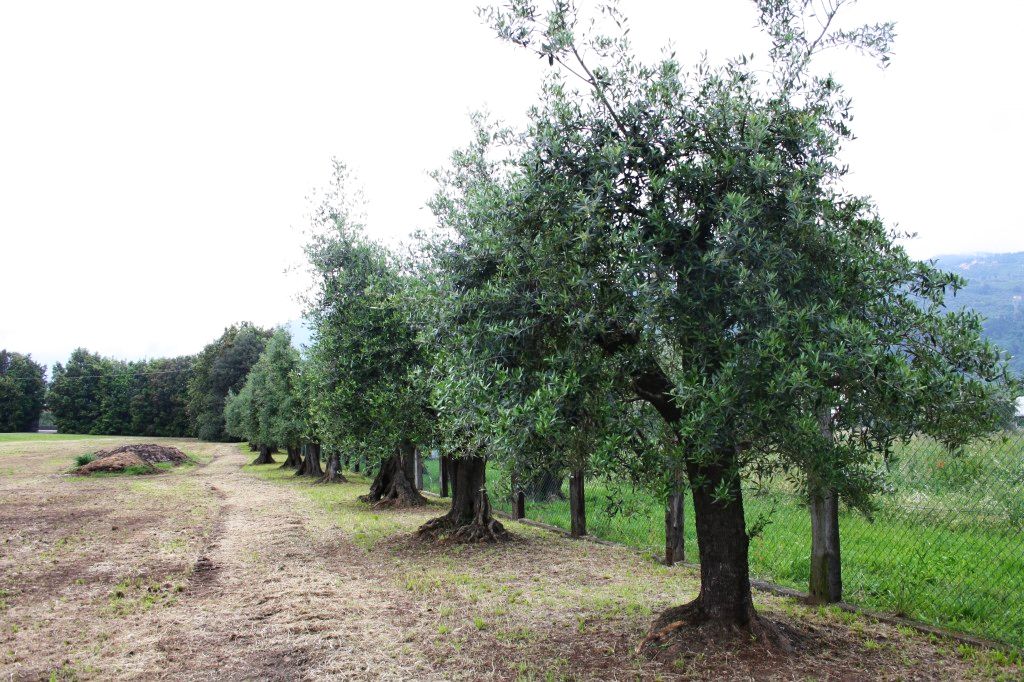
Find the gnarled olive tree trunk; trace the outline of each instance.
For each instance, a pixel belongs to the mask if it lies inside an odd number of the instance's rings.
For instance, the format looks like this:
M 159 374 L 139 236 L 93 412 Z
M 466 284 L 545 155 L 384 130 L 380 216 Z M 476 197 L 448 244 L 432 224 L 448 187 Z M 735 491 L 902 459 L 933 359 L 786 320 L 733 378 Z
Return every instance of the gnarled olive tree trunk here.
M 297 445 L 289 445 L 287 448 L 287 458 L 281 466 L 282 469 L 288 468 L 297 469 L 302 465 L 302 458 L 299 446 Z
M 297 470 L 295 476 L 306 476 L 315 478 L 319 478 L 323 476 L 323 472 L 320 464 L 321 448 L 320 443 L 306 443 L 302 447 L 304 456 L 302 464 Z
M 672 483 L 667 496 L 665 520 L 665 563 L 669 566 L 685 561 L 684 504 L 685 503 L 683 473 L 681 468 L 673 473 Z
M 810 567 L 809 594 L 811 601 L 831 603 L 841 601 L 842 597 L 840 538 L 838 519 L 839 501 L 837 492 L 833 489 L 811 490 L 809 502 L 812 535 Z
M 258 448 L 259 456 L 251 463 L 254 465 L 273 464 L 275 462 L 270 453 L 270 447 L 261 444 Z
M 836 489 L 822 483 L 814 473 L 808 475 L 809 505 L 812 535 L 810 565 L 809 596 L 811 601 L 831 603 L 841 601 L 842 591 L 839 515 L 839 498 Z M 828 444 L 833 442 L 832 419 L 832 409 L 827 407 L 820 410 L 818 416 L 819 428 L 822 436 Z
M 397 507 L 420 506 L 427 504 L 427 500 L 414 487 L 415 470 L 414 449 L 412 443 L 404 442 L 399 448 L 397 453 L 381 462 L 380 468 L 371 485 L 369 493 L 358 498 L 362 501 L 381 506 L 393 506 Z
M 343 476 L 339 452 L 333 449 L 331 453 L 328 457 L 326 471 L 319 481 L 322 483 L 344 483 L 348 480 Z
M 723 633 L 746 632 L 785 650 L 790 648 L 789 642 L 772 624 L 759 618 L 754 610 L 749 575 L 749 538 L 746 531 L 739 467 L 739 448 L 726 446 L 708 454 L 707 458 L 693 458 L 686 462 L 686 473 L 690 483 L 700 564 L 701 588 L 697 598 L 690 603 L 664 611 L 656 620 L 651 632 L 639 648 L 658 640 L 675 630 L 686 627 L 708 627 Z M 649 403 L 669 425 L 678 424 L 683 417 L 673 395 L 673 384 L 657 365 L 634 377 L 634 385 L 638 395 Z
M 485 485 L 486 461 L 483 457 L 468 456 L 449 459 L 449 470 L 452 481 L 452 502 L 449 512 L 422 525 L 417 532 L 417 536 L 434 539 L 445 537 L 460 542 L 493 542 L 507 539 L 509 535 L 500 522 L 492 516 Z

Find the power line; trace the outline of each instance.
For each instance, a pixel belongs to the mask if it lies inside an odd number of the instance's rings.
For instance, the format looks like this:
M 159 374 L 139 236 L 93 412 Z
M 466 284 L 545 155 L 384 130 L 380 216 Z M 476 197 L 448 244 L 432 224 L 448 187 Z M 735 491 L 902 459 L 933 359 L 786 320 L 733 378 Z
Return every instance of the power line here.
M 106 374 L 80 375 L 69 375 L 63 374 L 59 377 L 63 380 L 105 378 L 142 377 L 151 375 L 174 374 L 194 371 L 193 367 L 171 370 L 165 370 L 131 373 L 122 373 L 114 375 Z M 12 380 L 36 380 L 41 379 L 46 382 L 45 377 L 29 376 L 9 376 L 5 374 L 0 374 L 0 378 Z M 52 379 L 49 383 L 53 383 Z

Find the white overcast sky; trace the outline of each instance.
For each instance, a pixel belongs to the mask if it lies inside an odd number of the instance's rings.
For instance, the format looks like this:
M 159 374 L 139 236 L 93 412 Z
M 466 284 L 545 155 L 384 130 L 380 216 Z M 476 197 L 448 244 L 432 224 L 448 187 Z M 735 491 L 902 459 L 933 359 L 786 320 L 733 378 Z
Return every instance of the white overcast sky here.
M 391 241 L 431 222 L 424 205 L 433 187 L 426 174 L 468 139 L 468 113 L 481 107 L 514 124 L 534 99 L 544 65 L 496 39 L 475 15 L 476 2 L 51 2 L 0 2 L 0 345 L 52 365 L 78 346 L 126 359 L 195 353 L 234 320 L 271 325 L 299 317 L 301 276 L 284 271 L 300 262 L 307 197 L 329 180 L 332 156 L 348 162 L 365 188 L 370 231 Z M 916 257 L 963 252 L 1024 250 L 1024 230 L 1019 209 L 1022 111 L 1019 40 L 1024 4 L 1011 0 L 862 0 L 846 18 L 897 21 L 895 61 L 886 72 L 855 56 L 837 58 L 827 64 L 855 98 L 857 140 L 844 153 L 851 166 L 850 189 L 873 195 L 887 219 L 920 236 L 907 246 Z M 624 0 L 637 50 L 652 58 L 671 40 L 683 62 L 693 62 L 704 49 L 716 60 L 764 47 L 748 0 Z

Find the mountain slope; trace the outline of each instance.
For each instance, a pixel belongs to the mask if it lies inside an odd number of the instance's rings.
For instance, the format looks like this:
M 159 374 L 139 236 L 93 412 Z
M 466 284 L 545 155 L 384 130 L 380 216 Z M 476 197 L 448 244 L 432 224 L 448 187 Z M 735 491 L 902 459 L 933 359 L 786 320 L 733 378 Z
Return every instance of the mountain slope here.
M 1024 252 L 999 254 L 977 254 L 940 256 L 934 260 L 941 269 L 957 273 L 968 280 L 967 286 L 948 301 L 955 308 L 973 308 L 985 317 L 984 328 L 990 340 L 1012 355 L 1011 365 L 1017 373 L 1024 374 Z

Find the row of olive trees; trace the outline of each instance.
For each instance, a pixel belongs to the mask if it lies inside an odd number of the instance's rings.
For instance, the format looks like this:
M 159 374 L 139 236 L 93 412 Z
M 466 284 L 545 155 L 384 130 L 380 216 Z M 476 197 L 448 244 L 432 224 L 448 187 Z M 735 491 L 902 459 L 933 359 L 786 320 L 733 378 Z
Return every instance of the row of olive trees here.
M 452 155 L 431 205 L 439 225 L 403 257 L 366 238 L 348 195 L 345 169 L 314 215 L 316 234 L 307 251 L 318 282 L 307 303 L 315 337 L 307 355 L 267 349 L 243 389 L 226 404 L 229 429 L 262 445 L 306 445 L 371 461 L 376 474 L 366 500 L 378 504 L 422 504 L 411 478 L 417 445 L 439 448 L 453 486 L 451 511 L 419 529 L 422 536 L 495 541 L 508 535 L 491 514 L 484 483 L 488 460 L 510 472 L 520 486 L 539 475 L 572 472 L 571 497 L 579 510 L 585 476 L 621 478 L 664 494 L 678 516 L 684 488 L 693 499 L 702 582 L 698 599 L 665 615 L 671 630 L 684 624 L 778 636 L 757 617 L 752 604 L 743 487 L 745 476 L 786 476 L 804 491 L 813 523 L 811 595 L 826 600 L 840 596 L 838 503 L 867 512 L 885 481 L 880 459 L 895 441 L 925 432 L 954 446 L 996 425 L 1010 389 L 1004 359 L 982 339 L 979 319 L 969 312 L 946 312 L 944 299 L 963 282 L 907 256 L 867 198 L 846 194 L 838 151 L 851 136 L 849 102 L 834 78 L 814 76 L 808 69 L 817 50 L 846 45 L 886 61 L 893 29 L 885 24 L 846 31 L 830 28 L 841 1 L 827 6 L 820 34 L 805 33 L 806 0 L 758 0 L 762 26 L 773 41 L 768 68 L 755 69 L 747 58 L 685 70 L 670 56 L 650 65 L 633 57 L 619 14 L 605 10 L 616 30 L 602 34 L 562 1 L 543 14 L 528 1 L 484 13 L 502 38 L 546 58 L 553 68 L 524 130 L 512 131 L 477 118 L 473 143 Z

